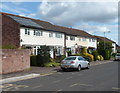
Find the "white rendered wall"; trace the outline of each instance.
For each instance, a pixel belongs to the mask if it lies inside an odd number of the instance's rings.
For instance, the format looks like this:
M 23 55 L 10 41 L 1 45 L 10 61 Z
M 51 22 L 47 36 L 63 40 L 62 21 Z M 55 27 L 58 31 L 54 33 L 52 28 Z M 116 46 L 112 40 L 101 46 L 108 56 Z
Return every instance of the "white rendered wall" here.
M 62 38 L 56 38 L 55 35 L 56 32 L 53 32 L 53 37 L 49 37 L 49 32 L 45 31 L 43 31 L 43 36 L 34 36 L 33 34 L 33 30 L 35 29 L 30 29 L 30 35 L 25 35 L 25 28 L 21 27 L 20 30 L 20 39 L 22 39 L 21 46 L 24 45 L 40 45 L 55 46 L 60 46 L 64 47 L 64 34 L 60 33 L 62 34 Z

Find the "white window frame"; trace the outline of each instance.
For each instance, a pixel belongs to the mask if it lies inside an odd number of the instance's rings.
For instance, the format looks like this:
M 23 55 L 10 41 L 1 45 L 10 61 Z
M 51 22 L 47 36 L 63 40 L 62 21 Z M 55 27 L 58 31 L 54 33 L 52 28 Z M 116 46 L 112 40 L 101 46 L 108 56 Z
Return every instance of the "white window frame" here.
M 25 35 L 30 35 L 30 29 L 29 28 L 25 28 Z
M 55 37 L 58 38 L 62 38 L 62 34 L 60 33 L 55 33 Z
M 49 36 L 50 38 L 53 37 L 53 32 L 49 32 Z
M 70 36 L 70 40 L 73 41 L 75 41 L 75 36 Z

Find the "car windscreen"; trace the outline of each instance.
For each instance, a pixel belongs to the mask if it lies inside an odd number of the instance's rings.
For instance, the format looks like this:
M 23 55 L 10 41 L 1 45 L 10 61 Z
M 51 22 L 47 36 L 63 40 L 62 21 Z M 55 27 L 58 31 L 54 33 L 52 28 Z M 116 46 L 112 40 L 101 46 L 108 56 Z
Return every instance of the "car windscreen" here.
M 65 58 L 65 60 L 75 60 L 77 58 L 75 57 L 69 57 Z

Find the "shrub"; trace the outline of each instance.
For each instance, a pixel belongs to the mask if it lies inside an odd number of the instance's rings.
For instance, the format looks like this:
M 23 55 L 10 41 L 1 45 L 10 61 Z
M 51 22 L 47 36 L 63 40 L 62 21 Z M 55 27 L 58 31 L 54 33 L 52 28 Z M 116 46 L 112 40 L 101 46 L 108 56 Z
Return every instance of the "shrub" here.
M 37 56 L 36 55 L 32 56 L 34 55 L 30 56 L 30 65 L 33 66 L 37 66 Z
M 92 55 L 94 56 L 94 61 L 98 60 L 98 51 L 94 50 L 96 51 L 92 51 Z
M 54 62 L 48 62 L 50 63 L 45 63 L 44 66 L 47 67 L 55 67 L 60 65 L 60 63 Z
M 68 56 L 72 55 L 72 52 L 71 51 L 67 51 L 68 55 Z
M 92 61 L 94 60 L 94 56 L 88 53 L 83 53 L 84 56 L 89 57 L 90 57 Z
M 14 45 L 3 45 L 5 46 L 0 46 L 0 49 L 16 49 L 16 46 Z
M 87 61 L 91 62 L 92 61 L 91 57 L 87 56 L 83 56 Z
M 85 48 L 83 48 L 82 53 L 87 53 L 87 49 Z
M 97 60 L 101 60 L 100 55 L 98 55 L 97 58 Z
M 73 56 L 82 56 L 82 54 L 72 54 L 74 55 L 70 55 Z
M 37 60 L 37 64 L 38 66 L 42 66 L 43 67 L 45 63 L 48 63 L 49 62 L 50 54 L 49 50 L 50 52 L 50 50 L 48 46 L 42 46 L 38 49 L 37 53 L 38 51 Z
M 105 59 L 102 57 L 104 56 L 100 55 L 99 54 L 100 58 L 101 61 Z

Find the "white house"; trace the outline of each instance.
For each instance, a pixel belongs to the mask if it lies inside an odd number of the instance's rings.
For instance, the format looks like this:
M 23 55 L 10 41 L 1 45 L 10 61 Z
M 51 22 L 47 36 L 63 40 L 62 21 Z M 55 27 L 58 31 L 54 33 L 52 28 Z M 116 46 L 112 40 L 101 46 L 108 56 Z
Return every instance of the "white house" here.
M 78 49 L 79 50 L 84 47 L 89 48 L 97 49 L 96 48 L 96 38 L 84 31 L 76 29 L 70 28 L 65 27 L 61 26 L 54 25 L 48 22 L 30 18 L 6 13 L 2 13 L 4 19 L 3 20 L 4 23 L 6 24 L 4 28 L 7 33 L 9 33 L 9 37 L 4 31 L 4 44 L 6 44 L 7 46 L 8 43 L 13 44 L 19 47 L 25 47 L 29 49 L 31 49 L 32 53 L 33 54 L 37 55 L 37 49 L 44 45 L 49 46 L 51 49 L 50 53 L 52 58 L 54 58 L 54 55 L 58 56 L 63 55 L 65 55 L 68 50 L 68 49 L 72 51 L 72 54 L 78 53 Z M 12 33 L 10 32 L 9 31 L 9 30 L 13 32 Z M 15 28 L 14 26 L 15 24 Z

